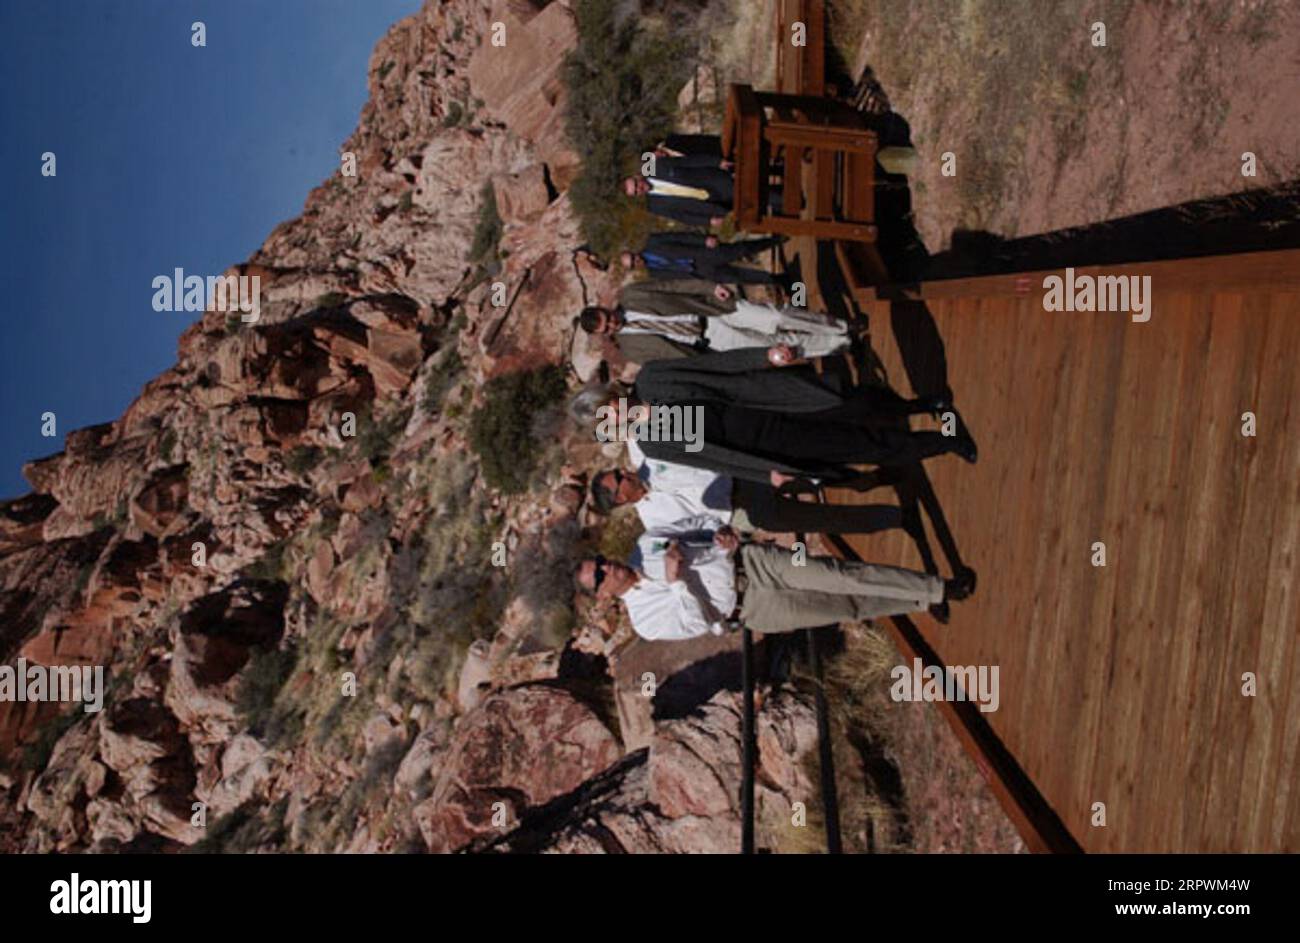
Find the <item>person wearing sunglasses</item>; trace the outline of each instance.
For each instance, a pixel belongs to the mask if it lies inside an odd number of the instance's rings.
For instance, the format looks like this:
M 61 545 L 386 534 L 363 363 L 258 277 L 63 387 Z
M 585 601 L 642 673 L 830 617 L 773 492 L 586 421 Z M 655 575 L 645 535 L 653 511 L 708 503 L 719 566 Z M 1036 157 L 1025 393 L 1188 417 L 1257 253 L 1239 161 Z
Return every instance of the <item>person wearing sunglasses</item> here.
M 580 561 L 573 574 L 578 590 L 598 598 L 621 598 L 627 607 L 635 630 L 647 639 L 678 640 L 709 634 L 721 634 L 737 605 L 735 568 L 730 556 L 738 542 L 735 534 L 710 516 L 698 516 L 641 535 L 626 565 L 598 556 Z
M 975 589 L 975 572 L 967 570 L 950 580 L 903 568 L 798 554 L 777 546 L 742 542 L 737 532 L 702 516 L 644 533 L 627 565 L 596 557 L 580 561 L 573 573 L 579 591 L 600 598 L 620 598 L 625 605 L 635 633 L 649 640 L 677 640 L 724 632 L 738 623 L 760 632 L 784 632 L 842 622 L 929 610 L 941 621 L 947 621 L 946 603 L 967 598 Z
M 891 504 L 836 505 L 799 501 L 782 488 L 791 478 L 779 475 L 776 484 L 735 479 L 703 469 L 660 460 L 647 460 L 634 439 L 627 442 L 628 457 L 637 470 L 636 475 L 615 467 L 599 471 L 590 479 L 590 507 L 599 514 L 607 514 L 619 507 L 631 504 L 648 531 L 694 516 L 708 515 L 743 532 L 760 529 L 773 533 L 871 533 L 899 527 L 917 535 L 921 529 L 920 516 L 913 505 L 906 508 Z

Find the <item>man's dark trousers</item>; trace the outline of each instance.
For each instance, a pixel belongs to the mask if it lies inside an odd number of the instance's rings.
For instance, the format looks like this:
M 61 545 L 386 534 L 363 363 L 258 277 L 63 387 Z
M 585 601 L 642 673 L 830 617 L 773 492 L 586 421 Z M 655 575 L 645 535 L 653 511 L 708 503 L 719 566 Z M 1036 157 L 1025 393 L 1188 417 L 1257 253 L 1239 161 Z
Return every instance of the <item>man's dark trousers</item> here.
M 734 506 L 743 509 L 754 526 L 773 532 L 832 533 L 869 533 L 901 527 L 903 522 L 901 509 L 892 505 L 831 505 L 804 502 L 780 496 L 773 486 L 739 479 L 733 482 L 732 502 Z
M 841 418 L 837 409 L 819 413 L 788 414 L 746 409 L 742 407 L 712 408 L 706 406 L 703 413 L 705 439 L 795 466 L 808 462 L 833 465 L 871 464 L 876 465 L 904 465 L 952 451 L 957 439 L 933 431 L 911 431 L 905 428 L 870 424 Z

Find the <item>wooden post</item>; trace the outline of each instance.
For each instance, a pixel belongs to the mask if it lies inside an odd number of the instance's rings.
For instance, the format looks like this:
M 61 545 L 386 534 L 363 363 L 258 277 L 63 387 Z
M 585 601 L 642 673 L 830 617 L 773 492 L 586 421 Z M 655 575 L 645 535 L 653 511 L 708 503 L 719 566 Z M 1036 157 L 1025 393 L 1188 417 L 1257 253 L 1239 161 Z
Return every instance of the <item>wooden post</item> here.
M 745 626 L 742 631 L 742 682 L 743 686 L 741 810 L 742 818 L 742 854 L 754 854 L 754 780 L 756 760 L 755 741 L 755 724 L 753 646 L 751 631 Z
M 829 854 L 842 854 L 842 845 L 834 762 L 823 666 L 820 655 L 818 636 L 821 630 L 815 628 L 807 630 L 807 640 L 810 663 L 815 683 L 815 703 L 818 731 L 820 776 L 825 825 L 827 850 Z

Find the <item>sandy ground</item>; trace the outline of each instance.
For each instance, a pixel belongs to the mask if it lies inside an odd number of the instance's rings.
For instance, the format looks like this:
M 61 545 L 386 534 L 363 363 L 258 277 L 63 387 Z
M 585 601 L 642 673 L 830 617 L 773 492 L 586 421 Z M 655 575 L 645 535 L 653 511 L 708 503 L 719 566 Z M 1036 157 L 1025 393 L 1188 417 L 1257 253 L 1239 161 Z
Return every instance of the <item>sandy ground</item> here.
M 832 41 L 852 44 L 854 72 L 869 64 L 889 94 L 895 110 L 908 121 L 922 160 L 912 181 L 917 226 L 931 253 L 947 248 L 954 228 L 986 230 L 1005 237 L 1023 236 L 1117 217 L 1191 200 L 1276 184 L 1300 175 L 1300 2 L 1293 0 L 966 0 L 834 0 L 841 29 Z M 1257 157 L 1257 177 L 1242 176 L 1242 154 L 1249 151 Z M 1106 46 L 1094 46 L 1092 23 L 1106 25 Z M 956 157 L 956 175 L 941 175 L 943 153 Z

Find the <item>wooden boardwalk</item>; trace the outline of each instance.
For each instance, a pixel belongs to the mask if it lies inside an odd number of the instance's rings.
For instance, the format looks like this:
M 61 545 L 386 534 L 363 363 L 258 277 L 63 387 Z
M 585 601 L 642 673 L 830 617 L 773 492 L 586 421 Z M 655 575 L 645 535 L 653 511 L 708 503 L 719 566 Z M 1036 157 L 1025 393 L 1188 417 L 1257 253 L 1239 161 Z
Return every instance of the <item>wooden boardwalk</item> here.
M 961 557 L 980 574 L 976 597 L 954 605 L 949 626 L 918 615 L 915 624 L 945 664 L 1000 666 L 1000 708 L 983 716 L 1085 851 L 1300 851 L 1300 580 L 1300 250 L 1106 268 L 1107 275 L 1152 275 L 1151 321 L 1137 324 L 1123 313 L 1048 313 L 1042 305 L 1044 273 L 929 283 L 909 300 L 873 300 L 862 306 L 888 380 L 900 393 L 931 392 L 946 380 L 981 450 L 977 466 L 947 456 L 927 463 L 927 473 Z M 917 544 L 896 532 L 849 541 L 863 559 L 921 567 Z M 1242 436 L 1242 414 L 1256 414 L 1257 436 Z M 1106 566 L 1092 566 L 1093 543 L 1105 543 Z M 1243 673 L 1257 678 L 1257 695 L 1243 697 Z M 1097 802 L 1105 803 L 1106 827 L 1090 824 Z M 951 568 L 935 544 L 942 571 Z

